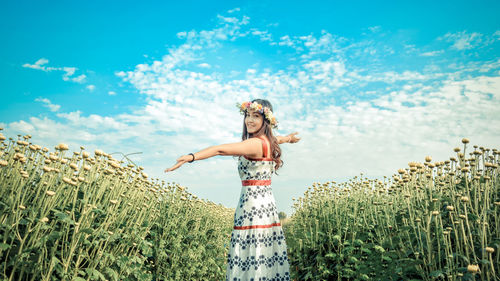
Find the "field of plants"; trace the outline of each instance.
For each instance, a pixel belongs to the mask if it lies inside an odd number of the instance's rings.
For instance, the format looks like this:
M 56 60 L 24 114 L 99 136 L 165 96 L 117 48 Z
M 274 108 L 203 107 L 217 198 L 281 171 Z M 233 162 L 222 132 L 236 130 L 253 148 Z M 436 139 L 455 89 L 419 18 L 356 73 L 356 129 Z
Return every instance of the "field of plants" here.
M 397 174 L 382 181 L 366 179 L 362 175 L 344 183 L 327 182 L 322 184 L 316 183 L 306 191 L 303 198 L 299 198 L 294 204 L 295 212 L 290 222 L 284 226 L 292 267 L 292 276 L 297 280 L 500 280 L 499 266 L 500 230 L 500 210 L 499 151 L 475 146 L 468 150 L 469 139 L 463 139 L 464 148 L 454 148 L 456 155 L 445 161 L 433 162 L 431 157 L 426 157 L 424 163 L 410 162 L 408 168 L 398 170 Z
M 79 151 L 69 152 L 66 144 L 57 145 L 54 151 L 29 142 L 29 135 L 7 140 L 0 132 L 0 280 L 225 280 L 226 259 L 235 210 L 196 197 L 180 185 L 149 178 L 142 167 L 116 159 L 99 149 L 90 154 L 82 146 Z M 499 150 L 480 147 L 467 148 L 468 140 L 463 139 L 464 147 L 455 149 L 456 155 L 445 161 L 435 162 L 428 156 L 423 163 L 410 162 L 408 167 L 381 181 L 358 177 L 344 183 L 329 182 L 312 186 L 294 204 L 294 215 L 282 221 L 291 263 L 291 274 L 294 280 L 499 280 L 500 212 Z
M 124 165 L 109 155 L 97 149 L 92 156 L 81 147 L 80 151 L 69 154 L 67 145 L 59 144 L 51 154 L 48 149 L 29 143 L 30 136 L 25 136 L 21 139 L 7 141 L 5 136 L 0 133 L 0 280 L 213 280 L 222 280 L 225 275 L 226 254 L 228 250 L 229 235 L 232 229 L 234 210 L 198 198 L 178 184 L 160 182 L 150 179 L 143 169 L 132 164 Z

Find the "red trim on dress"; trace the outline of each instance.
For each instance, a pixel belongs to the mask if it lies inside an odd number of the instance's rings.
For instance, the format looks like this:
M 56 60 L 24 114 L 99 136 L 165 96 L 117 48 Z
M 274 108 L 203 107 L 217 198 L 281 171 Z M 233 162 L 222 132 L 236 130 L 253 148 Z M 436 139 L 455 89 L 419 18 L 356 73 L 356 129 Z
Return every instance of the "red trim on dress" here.
M 246 156 L 242 156 L 246 159 L 250 161 L 273 161 L 273 159 L 271 158 L 249 158 Z
M 261 225 L 243 226 L 234 226 L 234 229 L 241 230 L 249 229 L 262 228 L 270 228 L 274 226 L 281 226 L 281 224 L 279 223 L 272 223 L 274 224 L 266 225 Z
M 242 180 L 242 185 L 245 186 L 262 186 L 271 185 L 271 180 Z

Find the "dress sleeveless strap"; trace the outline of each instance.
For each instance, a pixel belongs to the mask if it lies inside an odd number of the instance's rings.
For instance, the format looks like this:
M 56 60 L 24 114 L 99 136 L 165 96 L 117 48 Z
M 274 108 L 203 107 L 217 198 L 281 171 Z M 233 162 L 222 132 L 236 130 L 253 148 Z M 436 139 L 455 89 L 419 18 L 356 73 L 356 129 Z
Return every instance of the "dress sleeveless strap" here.
M 263 158 L 268 158 L 268 155 L 267 142 L 265 138 L 259 136 L 258 138 L 261 139 L 262 143 L 262 144 L 263 156 L 264 154 Z

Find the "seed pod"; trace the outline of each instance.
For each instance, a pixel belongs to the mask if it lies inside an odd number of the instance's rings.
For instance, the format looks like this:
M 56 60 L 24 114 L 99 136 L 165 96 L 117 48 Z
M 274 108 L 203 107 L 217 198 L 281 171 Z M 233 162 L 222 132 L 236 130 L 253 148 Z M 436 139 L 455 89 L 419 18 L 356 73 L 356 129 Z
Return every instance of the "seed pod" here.
M 46 217 L 44 217 L 40 219 L 41 222 L 46 223 L 50 220 Z
M 77 170 L 78 168 L 78 166 L 74 163 L 70 163 L 69 167 L 70 165 L 70 169 L 71 167 L 73 170 Z
M 114 171 L 110 169 L 107 169 L 103 172 L 106 174 L 114 174 Z
M 469 139 L 465 138 L 463 138 L 462 141 L 462 143 L 466 144 L 469 143 Z
M 463 202 L 468 202 L 469 201 L 469 197 L 465 196 L 462 196 L 460 200 Z
M 69 149 L 67 144 L 62 143 L 58 144 L 55 148 L 57 150 L 58 150 L 62 151 L 67 150 Z
M 118 201 L 116 200 L 110 200 L 110 203 L 114 205 L 118 203 Z
M 19 205 L 19 209 L 24 210 L 27 208 L 23 205 Z
M 496 250 L 492 247 L 486 247 L 485 250 L 486 252 L 490 253 L 490 254 L 494 252 Z
M 439 215 L 439 211 L 432 211 L 432 215 Z
M 426 162 L 428 163 L 432 161 L 432 157 L 430 156 L 426 156 L 425 159 Z
M 56 192 L 49 190 L 47 190 L 46 193 L 48 196 L 52 196 L 56 194 Z
M 472 273 L 476 273 L 479 272 L 479 266 L 477 265 L 468 265 L 467 267 L 467 271 Z
M 449 211 L 453 211 L 454 209 L 454 207 L 450 205 L 449 205 L 445 208 Z
M 4 167 L 8 165 L 8 162 L 5 160 L 0 160 L 0 166 Z

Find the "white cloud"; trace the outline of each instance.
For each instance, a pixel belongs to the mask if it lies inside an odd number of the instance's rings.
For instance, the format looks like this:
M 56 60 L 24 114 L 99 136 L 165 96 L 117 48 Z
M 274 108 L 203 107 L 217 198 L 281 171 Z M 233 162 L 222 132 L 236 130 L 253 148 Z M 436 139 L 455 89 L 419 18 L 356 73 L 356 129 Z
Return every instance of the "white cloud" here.
M 198 63 L 198 67 L 203 68 L 211 68 L 211 65 L 207 63 L 200 63 L 199 65 Z
M 262 41 L 267 41 L 272 42 L 272 36 L 267 30 L 265 31 L 260 30 L 253 28 L 251 32 L 251 34 L 258 37 Z
M 436 56 L 440 55 L 444 53 L 444 50 L 435 50 L 437 51 L 433 51 L 425 52 L 420 54 L 421 56 L 425 56 L 429 57 Z
M 381 30 L 381 26 L 371 26 L 373 27 L 368 27 L 369 30 L 374 33 L 379 32 Z
M 86 89 L 92 92 L 93 91 L 95 90 L 95 85 L 88 85 L 87 87 L 86 85 Z
M 81 83 L 83 83 L 85 81 L 86 77 L 85 73 L 80 75 L 76 77 L 70 79 L 74 82 Z
M 41 58 L 33 64 L 27 64 L 29 63 L 23 64 L 23 68 L 24 67 L 35 69 L 46 71 L 46 67 L 43 66 L 43 65 L 48 63 L 49 61 L 47 59 L 43 58 Z
M 467 31 L 461 31 L 463 32 L 450 33 L 450 32 L 444 35 L 443 39 L 449 42 L 452 42 L 453 44 L 451 47 L 458 50 L 466 50 L 474 48 L 478 46 L 482 43 L 483 43 L 483 35 L 479 33 L 475 32 L 471 33 L 467 33 Z
M 115 93 L 117 92 L 112 91 L 109 91 L 108 94 L 112 96 L 117 94 Z
M 59 110 L 61 106 L 56 104 L 52 104 L 50 100 L 46 98 L 38 98 L 34 100 L 40 102 L 44 103 L 44 106 L 48 107 L 50 110 L 50 111 L 54 112 Z
M 52 67 L 44 66 L 49 63 L 49 59 L 42 58 L 38 60 L 33 64 L 26 63 L 22 65 L 22 67 L 34 69 L 39 70 L 41 70 L 45 72 L 56 71 L 60 71 L 64 72 L 62 79 L 65 81 L 71 81 L 79 83 L 83 83 L 86 79 L 86 75 L 82 74 L 76 77 L 72 77 L 78 69 L 75 67 Z

